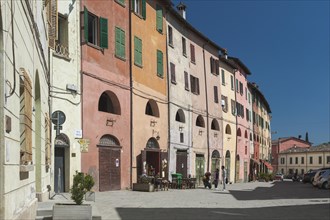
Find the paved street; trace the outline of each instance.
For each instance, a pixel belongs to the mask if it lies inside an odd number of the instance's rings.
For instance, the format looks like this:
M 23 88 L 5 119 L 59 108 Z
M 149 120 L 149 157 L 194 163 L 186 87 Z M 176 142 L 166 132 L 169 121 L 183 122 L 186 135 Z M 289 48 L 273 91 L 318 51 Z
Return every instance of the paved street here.
M 227 192 L 198 188 L 199 189 L 159 191 L 150 193 L 130 191 L 126 190 L 121 191 L 103 192 L 96 193 L 96 199 L 93 212 L 98 215 L 102 216 L 102 219 L 120 219 L 124 220 L 133 219 L 217 219 L 323 219 L 330 219 L 330 190 L 320 190 L 311 186 L 312 185 L 288 181 L 282 182 L 274 182 L 268 183 L 258 182 L 227 185 Z

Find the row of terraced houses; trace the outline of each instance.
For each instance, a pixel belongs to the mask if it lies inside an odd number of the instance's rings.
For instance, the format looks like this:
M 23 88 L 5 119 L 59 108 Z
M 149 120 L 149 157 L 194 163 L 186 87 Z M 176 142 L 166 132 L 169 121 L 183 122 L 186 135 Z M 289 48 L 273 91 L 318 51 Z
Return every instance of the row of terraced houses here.
M 260 172 L 269 172 L 272 168 L 269 163 L 271 143 L 271 132 L 270 128 L 271 112 L 269 105 L 256 83 L 249 82 L 250 70 L 239 58 L 233 56 L 186 21 L 186 6 L 181 3 L 176 7 L 168 0 L 62 0 L 7 0 L 0 3 L 0 115 L 2 119 L 0 123 L 0 219 L 17 219 L 34 218 L 37 202 L 49 199 L 49 195 L 55 192 L 68 192 L 76 170 L 91 174 L 95 180 L 94 189 L 98 191 L 116 190 L 131 188 L 141 174 L 148 173 L 151 167 L 164 178 L 171 180 L 171 174 L 180 173 L 185 177 L 196 177 L 199 185 L 206 170 L 212 172 L 224 164 L 230 183 L 253 181 Z

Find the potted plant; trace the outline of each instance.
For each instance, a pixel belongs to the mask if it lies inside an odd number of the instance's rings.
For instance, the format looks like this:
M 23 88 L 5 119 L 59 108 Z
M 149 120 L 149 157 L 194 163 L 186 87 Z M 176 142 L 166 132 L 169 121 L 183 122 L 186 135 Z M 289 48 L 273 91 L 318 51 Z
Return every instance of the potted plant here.
M 74 204 L 70 203 L 62 204 L 54 204 L 53 209 L 53 220 L 62 219 L 87 219 L 91 220 L 92 218 L 92 206 L 89 204 L 83 204 L 84 197 L 87 191 L 87 189 L 86 185 L 88 185 L 90 191 L 94 184 L 94 180 L 91 181 L 90 177 L 86 178 L 85 174 L 81 172 L 76 171 L 76 174 L 74 175 L 72 188 L 70 189 L 71 195 L 71 199 L 76 203 Z M 88 182 L 88 184 L 85 183 Z

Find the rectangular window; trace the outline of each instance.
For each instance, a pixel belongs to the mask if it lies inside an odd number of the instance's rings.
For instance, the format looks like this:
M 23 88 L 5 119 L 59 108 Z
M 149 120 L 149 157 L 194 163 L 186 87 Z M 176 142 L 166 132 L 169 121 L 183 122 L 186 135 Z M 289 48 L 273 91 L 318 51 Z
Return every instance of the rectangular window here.
M 191 59 L 191 62 L 194 63 L 195 63 L 195 48 L 193 44 L 190 44 Z
M 295 164 L 298 164 L 298 157 L 295 157 Z
M 231 74 L 231 90 L 234 90 L 234 78 Z
M 48 32 L 48 44 L 50 48 L 55 49 L 55 46 L 56 42 L 55 42 L 57 35 L 56 37 L 58 25 L 58 16 L 57 1 L 45 1 L 46 12 L 47 14 Z
M 289 160 L 290 162 L 288 163 L 292 164 L 292 158 L 291 156 Z
M 142 59 L 142 40 L 139 38 L 135 36 L 134 37 L 134 64 L 140 66 L 141 68 L 143 64 Z
M 240 81 L 239 84 L 240 89 L 239 87 L 240 91 L 240 94 L 243 95 L 243 85 Z
M 56 41 L 55 53 L 56 53 L 65 57 L 69 57 L 68 36 L 68 21 L 67 17 L 63 16 L 60 14 L 58 14 L 58 33 L 57 35 L 58 37 Z
M 163 52 L 159 50 L 157 50 L 157 74 L 159 77 L 163 77 Z
M 184 143 L 184 133 L 180 133 L 180 143 Z
M 117 27 L 115 27 L 115 56 L 121 58 L 125 59 L 125 31 Z
M 85 6 L 84 9 L 84 41 L 100 47 L 103 48 L 108 48 L 108 21 L 106 18 L 98 17 L 95 15 L 89 12 Z
M 312 164 L 313 164 L 313 159 L 312 155 L 309 159 L 309 163 Z
M 212 57 L 210 57 L 210 65 L 211 73 L 217 75 L 219 75 L 219 65 L 218 60 L 217 60 Z
M 318 159 L 319 164 L 322 164 L 322 156 L 319 156 Z
M 285 164 L 285 158 L 281 158 L 281 164 Z
M 232 113 L 235 117 L 236 113 L 236 102 L 233 100 L 231 100 L 231 107 Z
M 187 56 L 186 47 L 186 40 L 183 36 L 182 39 L 182 52 L 184 56 Z
M 247 101 L 248 96 L 247 93 L 248 95 L 247 88 L 245 86 L 245 97 Z
M 132 9 L 134 12 L 135 13 L 140 16 L 145 20 L 146 18 L 146 0 L 132 0 Z
M 163 11 L 161 6 L 157 4 L 156 7 L 156 26 L 157 32 L 158 30 L 161 34 L 163 31 Z
M 251 103 L 251 96 L 249 92 L 248 95 L 248 102 Z
M 218 96 L 218 87 L 216 86 L 214 86 L 214 101 L 215 103 L 219 103 Z
M 222 85 L 226 85 L 225 78 L 225 73 L 223 69 L 221 69 L 221 75 L 222 81 Z
M 246 120 L 249 121 L 249 111 L 246 107 Z
M 191 91 L 192 93 L 198 95 L 200 94 L 199 85 L 199 79 L 191 75 L 190 74 L 190 79 Z
M 175 65 L 172 63 L 170 63 L 171 78 L 171 82 L 174 84 L 176 84 L 176 80 Z
M 329 163 L 330 165 L 330 156 L 327 156 L 326 160 L 328 165 Z
M 185 88 L 188 92 L 189 90 L 189 79 L 188 74 L 185 70 L 184 72 L 184 76 Z
M 225 112 L 229 111 L 228 110 L 228 98 L 226 96 L 222 95 L 221 96 L 221 100 L 222 110 Z
M 304 164 L 304 157 L 301 157 L 301 164 Z
M 173 47 L 174 46 L 173 43 L 173 30 L 171 26 L 168 26 L 168 35 L 169 43 L 168 41 L 169 45 Z
M 239 92 L 239 82 L 237 78 L 236 81 L 236 92 Z

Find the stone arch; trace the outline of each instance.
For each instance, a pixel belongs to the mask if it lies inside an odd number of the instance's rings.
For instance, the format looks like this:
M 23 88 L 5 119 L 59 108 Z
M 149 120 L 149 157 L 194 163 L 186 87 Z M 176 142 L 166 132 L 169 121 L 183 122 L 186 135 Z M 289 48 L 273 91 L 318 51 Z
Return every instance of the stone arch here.
M 107 134 L 101 137 L 99 141 L 98 146 L 115 147 L 120 147 L 120 143 L 118 139 L 115 136 Z
M 147 141 L 146 148 L 149 149 L 159 149 L 159 144 L 157 140 L 155 139 L 157 138 L 152 137 Z

